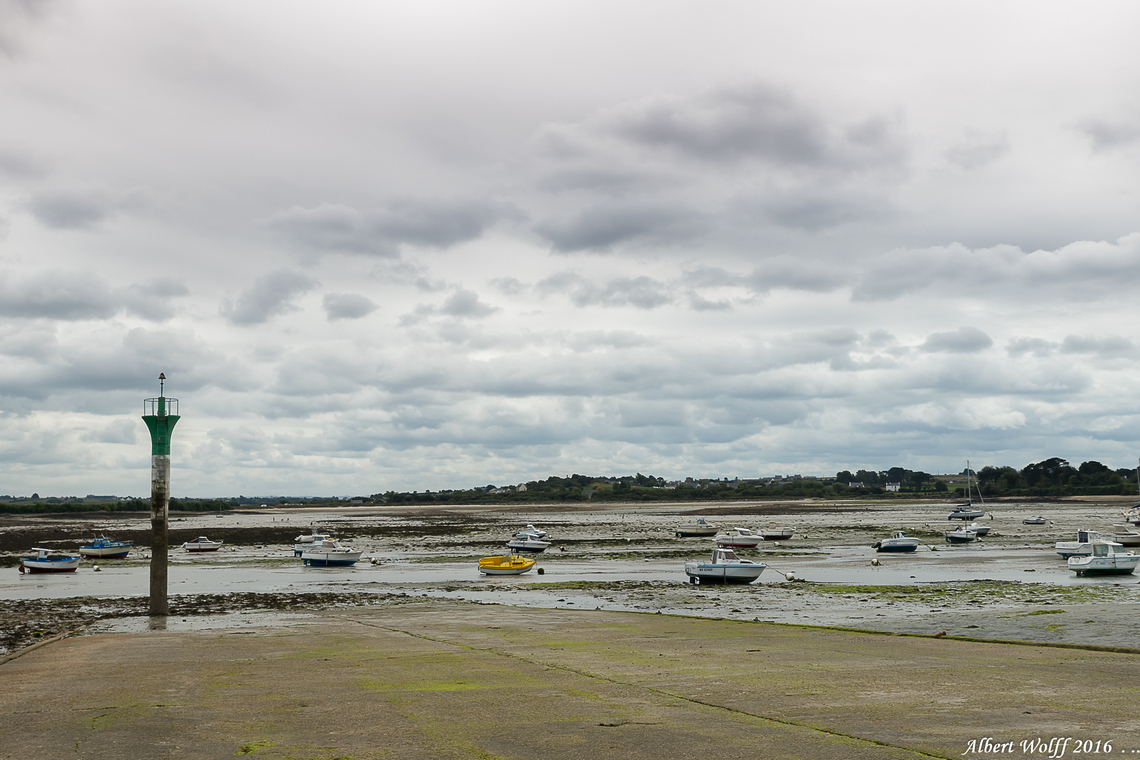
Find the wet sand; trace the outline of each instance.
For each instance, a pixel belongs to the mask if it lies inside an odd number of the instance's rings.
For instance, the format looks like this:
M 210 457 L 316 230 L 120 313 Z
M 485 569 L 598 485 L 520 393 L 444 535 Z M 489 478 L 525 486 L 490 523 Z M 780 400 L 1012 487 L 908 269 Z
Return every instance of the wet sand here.
M 877 630 L 1120 647 L 1139 645 L 1131 625 L 1140 602 L 1140 578 L 1134 575 L 1078 579 L 1053 550 L 1053 541 L 1072 538 L 1079 527 L 1109 530 L 1131 499 L 1074 501 L 993 505 L 983 522 L 993 529 L 983 541 L 965 546 L 946 546 L 939 532 L 951 526 L 943 504 L 865 503 L 582 505 L 573 508 L 508 510 L 501 507 L 354 509 L 183 515 L 172 520 L 187 535 L 226 536 L 227 545 L 215 555 L 172 551 L 170 595 L 185 616 L 243 609 L 319 609 L 321 596 L 364 607 L 391 595 L 423 599 L 460 600 L 535 608 L 633 611 Z M 98 574 L 88 562 L 75 575 L 22 577 L 12 568 L 0 571 L 0 599 L 24 603 L 17 611 L 0 617 L 4 648 L 15 648 L 62 631 L 94 625 L 93 631 L 135 629 L 149 582 L 145 548 L 133 560 L 102 562 Z M 795 525 L 794 539 L 740 552 L 770 565 L 757 583 L 746 587 L 690 586 L 683 572 L 684 559 L 707 556 L 710 540 L 674 538 L 675 525 L 698 514 L 726 526 Z M 475 566 L 476 557 L 501 552 L 506 537 L 529 522 L 547 529 L 555 545 L 538 557 L 543 573 L 507 578 L 481 577 Z M 49 529 L 62 549 L 97 531 L 112 535 L 141 530 L 144 520 L 116 516 L 99 522 L 83 517 L 14 520 L 0 532 L 13 545 L 28 531 L 41 536 Z M 292 555 L 291 539 L 316 527 L 346 539 L 376 561 L 345 569 L 305 568 Z M 869 545 L 897 528 L 922 537 L 925 544 L 913 555 L 877 555 Z M 1022 517 L 1044 514 L 1050 524 L 1025 527 Z M 76 600 L 89 598 L 78 615 Z

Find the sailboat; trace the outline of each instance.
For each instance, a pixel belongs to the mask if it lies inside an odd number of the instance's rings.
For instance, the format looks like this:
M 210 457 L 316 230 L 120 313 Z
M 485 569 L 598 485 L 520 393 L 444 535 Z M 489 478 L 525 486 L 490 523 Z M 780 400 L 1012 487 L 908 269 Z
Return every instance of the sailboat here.
M 958 519 L 965 520 L 972 520 L 984 516 L 985 512 L 984 506 L 984 501 L 981 495 L 980 488 L 977 490 L 982 509 L 975 508 L 972 501 L 972 493 L 974 489 L 971 484 L 971 477 L 972 471 L 968 459 L 966 471 L 967 477 L 967 484 L 965 494 L 967 499 L 966 503 L 958 505 L 948 513 L 948 520 Z

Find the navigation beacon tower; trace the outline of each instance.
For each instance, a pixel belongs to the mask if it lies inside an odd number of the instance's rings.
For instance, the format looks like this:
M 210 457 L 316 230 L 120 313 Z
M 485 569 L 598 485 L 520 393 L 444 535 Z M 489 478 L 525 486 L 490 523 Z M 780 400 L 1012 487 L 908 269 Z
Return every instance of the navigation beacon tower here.
M 165 375 L 160 373 L 160 397 L 144 399 L 144 420 L 150 432 L 152 445 L 151 469 L 152 473 L 151 517 L 152 523 L 152 548 L 150 568 L 150 587 L 149 616 L 165 616 L 169 614 L 167 595 L 168 575 L 168 518 L 170 491 L 170 442 L 172 430 L 180 418 L 178 411 L 178 399 L 164 397 L 163 391 Z

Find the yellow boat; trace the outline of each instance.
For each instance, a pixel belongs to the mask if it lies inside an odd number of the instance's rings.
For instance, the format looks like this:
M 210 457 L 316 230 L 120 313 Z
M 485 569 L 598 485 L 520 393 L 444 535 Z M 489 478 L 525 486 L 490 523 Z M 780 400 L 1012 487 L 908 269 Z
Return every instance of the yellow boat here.
M 479 571 L 484 574 L 495 575 L 515 575 L 527 572 L 535 565 L 535 560 L 517 555 L 501 556 L 484 557 L 479 560 Z

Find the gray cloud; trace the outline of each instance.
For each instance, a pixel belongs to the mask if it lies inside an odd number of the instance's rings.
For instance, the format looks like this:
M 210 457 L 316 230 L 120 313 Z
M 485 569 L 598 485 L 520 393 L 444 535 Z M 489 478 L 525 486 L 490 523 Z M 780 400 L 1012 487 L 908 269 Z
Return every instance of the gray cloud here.
M 376 304 L 366 297 L 358 294 L 334 294 L 330 293 L 323 296 L 322 303 L 329 321 L 344 319 L 356 319 L 366 316 L 376 310 Z
M 707 227 L 707 222 L 696 212 L 676 206 L 656 206 L 641 204 L 619 204 L 604 203 L 590 206 L 570 218 L 557 221 L 549 220 L 535 225 L 535 230 L 552 243 L 555 252 L 566 253 L 584 251 L 608 251 L 617 245 L 628 243 L 655 243 L 673 244 L 696 237 Z
M 905 160 L 906 149 L 894 123 L 880 116 L 842 127 L 835 125 L 783 89 L 764 84 L 719 90 L 693 98 L 654 98 L 614 109 L 591 126 L 601 132 L 647 148 L 667 149 L 702 161 L 722 162 L 752 159 L 789 167 L 825 167 L 847 170 L 896 165 Z
M 89 319 L 105 319 L 114 315 L 122 305 L 110 288 L 103 280 L 90 274 L 66 271 L 49 271 L 15 283 L 7 278 L 0 280 L 0 314 L 10 317 L 25 318 L 45 318 L 66 320 Z
M 572 303 L 579 307 L 594 306 L 616 307 L 631 306 L 642 309 L 652 309 L 672 302 L 676 299 L 666 284 L 645 276 L 630 278 L 615 278 L 603 284 L 595 283 L 574 273 L 561 273 L 544 279 L 536 285 L 538 292 L 543 295 L 558 293 L 568 295 Z
M 1112 122 L 1104 120 L 1087 120 L 1077 128 L 1090 139 L 1094 151 L 1106 151 L 1129 146 L 1140 141 L 1140 122 L 1135 121 L 1125 122 Z
M 970 129 L 965 132 L 962 139 L 949 148 L 945 153 L 947 161 L 965 170 L 974 170 L 986 167 L 1010 153 L 1011 148 L 1007 134 L 1003 131 L 995 133 Z
M 743 281 L 754 291 L 763 293 L 776 289 L 786 289 L 816 292 L 831 292 L 847 284 L 848 275 L 845 271 L 819 262 L 788 256 L 779 256 L 765 260 Z
M 142 423 L 133 419 L 117 419 L 109 422 L 95 429 L 89 430 L 80 435 L 79 439 L 85 442 L 98 443 L 133 444 L 139 442 L 139 434 Z
M 27 210 L 42 224 L 53 229 L 83 230 L 93 228 L 123 212 L 139 208 L 147 203 L 144 192 L 134 191 L 125 193 L 113 191 L 106 187 L 93 185 L 78 185 L 36 192 L 26 203 Z
M 985 350 L 993 345 L 993 340 L 985 332 L 973 327 L 961 327 L 954 331 L 933 333 L 929 335 L 919 349 L 928 352 L 964 353 L 975 353 Z
M 480 237 L 486 229 L 502 218 L 517 217 L 517 212 L 502 204 L 481 200 L 397 199 L 382 207 L 362 210 L 347 205 L 324 203 L 312 208 L 295 207 L 273 214 L 268 225 L 292 243 L 301 247 L 322 251 L 343 251 L 387 257 L 399 256 L 402 246 L 409 245 L 443 248 Z
M 293 300 L 317 287 L 318 283 L 302 273 L 285 270 L 280 270 L 260 277 L 248 288 L 238 295 L 236 301 L 224 300 L 220 312 L 234 325 L 247 325 L 263 323 L 273 317 L 296 309 Z
M 449 316 L 472 318 L 481 318 L 498 311 L 497 307 L 492 306 L 480 300 L 478 295 L 471 291 L 460 289 L 447 298 L 440 309 L 440 313 Z
M 1136 348 L 1130 339 L 1118 336 L 1099 337 L 1095 336 L 1080 336 L 1070 335 L 1065 337 L 1061 343 L 1060 352 L 1066 354 L 1090 354 L 1108 357 L 1132 356 L 1136 354 Z

